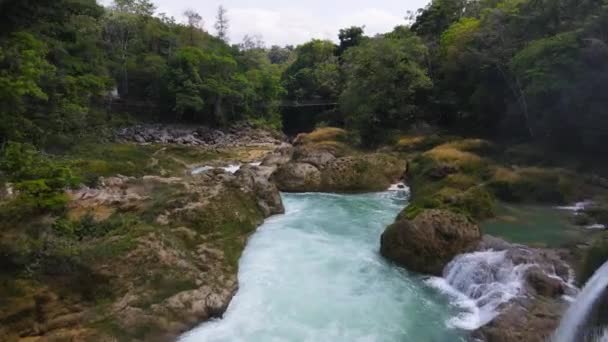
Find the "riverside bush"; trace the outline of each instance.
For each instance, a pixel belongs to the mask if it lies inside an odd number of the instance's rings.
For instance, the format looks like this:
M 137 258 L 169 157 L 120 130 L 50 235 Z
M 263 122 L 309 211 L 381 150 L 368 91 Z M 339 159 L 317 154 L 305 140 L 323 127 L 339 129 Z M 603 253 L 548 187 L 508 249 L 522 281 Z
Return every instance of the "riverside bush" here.
M 72 175 L 72 170 L 61 163 L 46 156 L 29 144 L 9 142 L 5 147 L 0 157 L 0 169 L 6 180 L 12 183 L 18 195 L 11 201 L 3 205 L 2 212 L 11 216 L 18 216 L 31 213 L 59 212 L 64 208 L 68 200 L 68 196 L 64 193 L 65 188 L 74 186 L 78 183 L 78 179 Z

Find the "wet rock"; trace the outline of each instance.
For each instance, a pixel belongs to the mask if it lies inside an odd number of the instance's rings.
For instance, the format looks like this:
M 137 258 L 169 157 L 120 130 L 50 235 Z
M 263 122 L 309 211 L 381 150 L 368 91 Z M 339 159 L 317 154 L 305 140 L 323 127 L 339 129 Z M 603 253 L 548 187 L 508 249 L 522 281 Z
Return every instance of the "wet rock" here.
M 547 342 L 559 324 L 561 314 L 567 306 L 566 302 L 546 299 L 539 299 L 539 300 L 522 297 L 517 299 L 502 308 L 501 314 L 487 325 L 473 332 L 473 338 L 480 341 L 495 342 Z
M 564 294 L 573 296 L 577 293 L 570 283 L 571 273 L 569 266 L 560 258 L 557 252 L 552 250 L 532 248 L 521 245 L 509 243 L 497 238 L 485 235 L 477 250 L 485 250 L 504 251 L 506 259 L 510 261 L 516 267 L 522 267 L 522 285 L 517 296 L 501 306 L 499 315 L 486 325 L 474 331 L 473 336 L 482 341 L 500 342 L 515 341 L 522 341 L 543 342 L 549 340 L 558 325 L 562 314 L 569 304 L 562 298 Z
M 556 298 L 564 294 L 563 280 L 557 277 L 551 277 L 548 275 L 538 267 L 535 267 L 530 270 L 528 270 L 526 280 L 529 285 L 535 290 L 538 295 L 549 297 Z
M 296 163 L 293 162 L 280 166 L 272 176 L 272 179 L 277 185 L 281 191 L 294 192 L 319 191 L 321 184 L 321 172 L 313 165 L 305 163 Z
M 239 184 L 246 187 L 255 194 L 258 199 L 258 206 L 266 217 L 276 214 L 284 213 L 284 207 L 277 186 L 268 180 L 268 173 L 264 172 L 263 168 L 248 166 L 244 166 L 236 173 L 237 179 L 236 177 L 237 184 Z
M 477 246 L 481 238 L 480 230 L 478 226 L 469 222 L 464 216 L 443 210 L 425 210 L 412 221 L 399 216 L 396 222 L 388 227 L 381 236 L 381 247 L 380 251 L 383 256 L 412 271 L 440 276 L 444 268 L 455 256 L 472 250 Z

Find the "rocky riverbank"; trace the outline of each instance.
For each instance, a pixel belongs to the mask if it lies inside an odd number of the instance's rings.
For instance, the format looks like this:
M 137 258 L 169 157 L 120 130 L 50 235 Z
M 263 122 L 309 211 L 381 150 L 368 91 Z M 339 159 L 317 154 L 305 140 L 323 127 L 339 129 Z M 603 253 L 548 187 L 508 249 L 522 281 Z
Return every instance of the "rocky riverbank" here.
M 254 146 L 275 145 L 287 139 L 282 133 L 256 128 L 246 123 L 239 123 L 225 129 L 215 129 L 204 126 L 168 125 L 157 124 L 137 125 L 120 129 L 115 132 L 116 141 L 142 143 L 174 144 L 209 147 L 219 147 L 223 148 L 245 146 Z
M 284 212 L 278 188 L 268 180 L 276 166 L 249 166 L 248 162 L 262 159 L 267 155 L 281 155 L 285 148 L 280 137 L 251 128 L 244 134 L 226 133 L 205 145 L 169 139 L 150 148 L 116 144 L 107 151 L 128 151 L 128 161 L 146 161 L 139 167 L 156 171 L 151 175 L 138 176 L 139 172 L 128 172 L 134 176 L 119 175 L 99 178 L 91 185 L 68 191 L 69 200 L 65 213 L 55 216 L 32 217 L 12 226 L 6 226 L 0 235 L 0 243 L 4 252 L 2 263 L 10 274 L 1 279 L 0 339 L 4 341 L 49 341 L 66 340 L 91 341 L 169 341 L 203 321 L 222 314 L 237 289 L 237 263 L 248 237 L 266 217 Z M 202 155 L 205 164 L 221 165 L 235 159 L 246 163 L 234 174 L 218 168 L 194 175 L 190 172 L 198 157 Z M 77 161 L 88 169 L 92 166 L 101 165 L 101 161 Z M 164 138 L 156 139 L 156 133 L 151 133 L 151 141 L 162 142 Z M 141 128 L 131 128 L 126 132 L 141 132 Z M 177 132 L 169 128 L 170 135 L 177 136 Z M 183 147 L 173 147 L 179 142 Z
M 54 216 L 32 217 L 15 225 L 6 225 L 0 237 L 0 244 L 7 255 L 1 261 L 10 274 L 0 281 L 2 300 L 0 336 L 5 341 L 51 341 L 64 339 L 106 341 L 168 341 L 203 321 L 222 314 L 237 288 L 237 263 L 248 237 L 265 218 L 283 211 L 279 192 L 365 192 L 386 190 L 391 183 L 406 180 L 412 188 L 411 203 L 381 237 L 381 254 L 412 271 L 444 277 L 454 289 L 465 294 L 481 308 L 490 304 L 492 312 L 498 312 L 473 333 L 475 337 L 486 341 L 540 341 L 551 334 L 566 304 L 562 296 L 572 294 L 570 269 L 555 251 L 512 244 L 483 235 L 477 223 L 494 215 L 494 204 L 499 200 L 560 204 L 585 198 L 593 187 L 566 170 L 511 165 L 494 159 L 500 152 L 488 141 L 465 139 L 433 139 L 416 146 L 365 152 L 354 148 L 347 131 L 328 127 L 297 137 L 291 146 L 279 135 L 247 126 L 221 130 L 175 126 L 137 126 L 118 131 L 118 144 L 83 151 L 71 162 L 90 183 L 68 192 L 70 199 L 66 212 Z M 599 259 L 587 262 L 589 270 Z M 228 172 L 223 167 L 239 164 Z M 10 201 L 12 195 L 6 194 L 2 201 Z M 593 217 L 602 217 L 601 209 Z
M 408 162 L 407 180 L 412 189 L 410 204 L 385 231 L 381 239 L 381 253 L 389 259 L 413 271 L 442 277 L 448 286 L 467 298 L 467 303 L 473 303 L 479 316 L 467 325 L 468 330 L 474 328 L 473 338 L 483 341 L 546 341 L 558 325 L 561 316 L 568 304 L 566 297 L 576 295 L 574 269 L 579 270 L 581 261 L 587 260 L 590 253 L 583 252 L 572 258 L 572 249 L 554 250 L 512 244 L 483 234 L 478 223 L 494 216 L 495 204 L 499 201 L 561 205 L 596 196 L 605 196 L 604 188 L 596 186 L 596 177 L 578 176 L 566 169 L 511 164 L 500 147 L 482 140 L 434 137 L 430 138 L 403 139 L 397 148 L 407 154 Z M 574 263 L 571 268 L 564 259 Z M 602 217 L 595 212 L 594 218 Z

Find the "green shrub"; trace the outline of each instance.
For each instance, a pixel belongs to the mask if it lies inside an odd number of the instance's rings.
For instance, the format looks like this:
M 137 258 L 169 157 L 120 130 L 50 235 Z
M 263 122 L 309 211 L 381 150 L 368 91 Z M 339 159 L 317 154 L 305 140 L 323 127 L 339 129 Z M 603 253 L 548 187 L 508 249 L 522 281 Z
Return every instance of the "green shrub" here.
M 4 149 L 0 157 L 0 169 L 8 181 L 12 182 L 17 193 L 17 197 L 10 203 L 3 204 L 2 213 L 20 217 L 24 214 L 34 213 L 57 212 L 62 210 L 68 202 L 68 197 L 64 192 L 65 188 L 74 186 L 78 183 L 78 179 L 72 175 L 71 170 L 63 164 L 52 159 L 36 150 L 32 145 L 9 142 Z
M 141 220 L 135 216 L 124 214 L 115 214 L 106 220 L 100 221 L 96 221 L 92 215 L 84 215 L 81 219 L 74 221 L 63 218 L 56 221 L 53 225 L 53 230 L 57 235 L 69 238 L 80 240 L 87 238 L 93 238 L 102 237 L 115 232 L 125 232 L 135 226 L 141 224 Z

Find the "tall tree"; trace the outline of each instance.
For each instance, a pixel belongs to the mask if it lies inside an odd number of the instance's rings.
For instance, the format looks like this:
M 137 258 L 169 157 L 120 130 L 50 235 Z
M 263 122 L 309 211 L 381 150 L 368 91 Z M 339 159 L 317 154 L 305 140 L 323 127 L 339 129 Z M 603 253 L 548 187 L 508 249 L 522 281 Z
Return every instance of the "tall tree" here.
M 229 23 L 229 19 L 227 15 L 227 9 L 221 5 L 218 8 L 216 19 L 215 27 L 217 31 L 217 37 L 227 43 L 229 40 L 228 35 Z
M 419 107 L 418 99 L 421 93 L 428 91 L 432 87 L 432 82 L 422 64 L 425 58 L 426 48 L 418 37 L 411 33 L 406 37 L 397 38 L 377 37 L 366 41 L 359 46 L 349 49 L 344 56 L 344 65 L 346 77 L 346 84 L 345 89 L 340 98 L 341 107 L 343 112 L 348 114 L 347 123 L 359 132 L 365 145 L 372 146 L 382 143 L 386 136 L 386 132 L 392 129 L 405 128 L 416 119 Z
M 201 29 L 202 29 L 202 16 L 198 13 L 191 9 L 189 9 L 184 12 L 184 15 L 187 19 L 188 25 L 190 32 L 190 45 L 194 46 L 194 35 L 196 30 Z
M 354 26 L 344 29 L 340 29 L 338 37 L 339 37 L 340 43 L 338 49 L 338 54 L 341 55 L 348 49 L 355 46 L 361 44 L 364 38 L 364 32 L 365 26 Z

